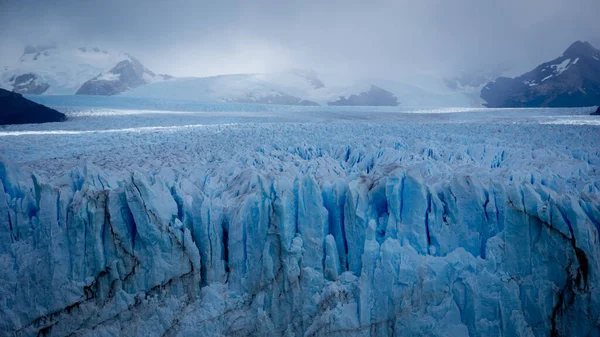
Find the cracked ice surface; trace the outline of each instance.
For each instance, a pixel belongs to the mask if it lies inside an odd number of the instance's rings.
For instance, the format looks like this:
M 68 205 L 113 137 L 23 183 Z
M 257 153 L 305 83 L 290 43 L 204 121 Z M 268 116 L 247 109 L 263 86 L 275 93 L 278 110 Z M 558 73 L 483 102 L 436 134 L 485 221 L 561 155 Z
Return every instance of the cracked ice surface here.
M 599 248 L 600 210 L 600 129 L 591 117 L 557 109 L 487 110 L 440 114 L 324 110 L 328 111 L 230 113 L 125 113 L 87 110 L 74 112 L 66 123 L 4 127 L 0 134 L 0 336 L 244 336 L 249 335 L 322 336 L 546 336 L 550 335 L 583 336 L 600 334 Z

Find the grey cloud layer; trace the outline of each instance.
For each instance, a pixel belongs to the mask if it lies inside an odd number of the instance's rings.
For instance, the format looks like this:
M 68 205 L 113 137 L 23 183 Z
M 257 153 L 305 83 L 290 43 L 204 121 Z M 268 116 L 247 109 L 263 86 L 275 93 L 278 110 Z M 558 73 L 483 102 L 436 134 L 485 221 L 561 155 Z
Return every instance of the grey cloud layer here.
M 557 56 L 574 40 L 588 40 L 593 44 L 600 45 L 600 0 L 577 0 L 481 1 L 477 0 L 371 1 L 277 1 L 273 0 L 177 1 L 74 1 L 70 0 L 42 1 L 0 0 L 0 64 L 5 64 L 18 57 L 24 44 L 50 42 L 93 45 L 130 52 L 156 71 L 182 75 L 212 75 L 220 73 L 263 71 L 295 66 L 361 74 L 399 74 L 408 69 L 436 72 L 454 72 L 461 69 L 500 63 L 512 64 L 521 70 Z

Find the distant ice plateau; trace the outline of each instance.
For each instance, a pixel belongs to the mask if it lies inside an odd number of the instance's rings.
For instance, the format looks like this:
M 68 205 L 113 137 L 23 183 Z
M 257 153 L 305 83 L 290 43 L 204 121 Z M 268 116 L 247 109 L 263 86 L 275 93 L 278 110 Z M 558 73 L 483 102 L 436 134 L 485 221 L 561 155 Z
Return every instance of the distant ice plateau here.
M 408 74 L 390 79 L 367 78 L 359 79 L 349 74 L 321 74 L 309 69 L 291 69 L 268 73 L 231 74 L 207 77 L 183 77 L 177 78 L 167 75 L 154 73 L 133 56 L 126 53 L 106 51 L 96 47 L 72 47 L 64 45 L 25 46 L 22 57 L 0 71 L 0 88 L 28 95 L 95 95 L 104 96 L 121 95 L 140 98 L 186 100 L 207 103 L 230 103 L 311 106 L 321 105 L 372 106 L 436 107 L 447 106 L 480 106 L 481 102 L 477 93 L 447 87 L 442 79 L 434 76 Z
M 600 336 L 600 244 L 600 145 L 598 119 L 584 109 L 552 109 L 478 110 L 408 113 L 308 107 L 304 110 L 204 112 L 180 112 L 77 108 L 63 109 L 70 117 L 66 122 L 0 128 L 0 334 L 4 336 L 555 336 Z

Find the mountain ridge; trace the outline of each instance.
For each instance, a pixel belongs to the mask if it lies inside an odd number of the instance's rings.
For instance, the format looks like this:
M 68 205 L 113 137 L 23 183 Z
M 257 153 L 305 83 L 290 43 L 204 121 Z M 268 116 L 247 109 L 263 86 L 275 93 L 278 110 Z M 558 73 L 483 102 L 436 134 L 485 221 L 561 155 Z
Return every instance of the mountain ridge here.
M 108 95 L 120 93 L 134 87 L 155 81 L 171 78 L 167 75 L 157 75 L 143 66 L 136 58 L 126 53 L 116 53 L 103 50 L 97 47 L 79 47 L 48 45 L 29 45 L 24 48 L 23 53 L 17 62 L 11 66 L 7 66 L 4 72 L 0 76 L 0 88 L 23 94 L 39 95 L 43 94 L 58 95 L 68 95 L 80 93 L 91 94 L 103 94 Z M 119 78 L 125 74 L 125 79 Z M 85 83 L 86 87 L 82 90 Z
M 500 77 L 484 86 L 481 91 L 481 98 L 486 101 L 486 106 L 495 108 L 522 107 L 576 107 L 597 105 L 600 100 L 600 50 L 596 49 L 588 42 L 577 41 L 568 47 L 562 55 L 551 61 L 543 63 L 531 71 L 514 78 Z
M 235 74 L 206 77 L 174 77 L 155 73 L 143 65 L 138 59 L 127 53 L 115 53 L 95 47 L 74 47 L 50 45 L 25 46 L 17 63 L 0 74 L 0 87 L 23 94 L 35 95 L 123 95 L 136 97 L 177 99 L 216 103 L 225 102 L 296 105 L 359 105 L 419 107 L 467 107 L 480 106 L 479 99 L 470 91 L 454 90 L 445 86 L 442 79 L 425 76 L 403 76 L 411 83 L 405 83 L 402 79 L 357 79 L 347 74 L 331 74 L 324 76 L 311 69 L 294 68 L 274 73 Z M 373 86 L 384 91 L 372 90 Z M 417 83 L 419 79 L 425 82 Z

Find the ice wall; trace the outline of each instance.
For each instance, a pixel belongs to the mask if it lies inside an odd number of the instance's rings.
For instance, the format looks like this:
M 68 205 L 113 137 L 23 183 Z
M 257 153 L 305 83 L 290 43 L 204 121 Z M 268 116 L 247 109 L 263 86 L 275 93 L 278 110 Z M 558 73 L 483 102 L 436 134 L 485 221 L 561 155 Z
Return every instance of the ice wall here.
M 433 168 L 422 165 L 395 166 L 323 174 L 325 165 L 263 169 L 235 168 L 218 173 L 196 172 L 190 175 L 133 172 L 124 179 L 109 177 L 90 164 L 79 167 L 57 182 L 47 183 L 1 159 L 0 172 L 0 335 L 5 336 L 322 336 L 600 336 L 599 246 L 600 212 L 600 182 L 592 180 L 574 192 L 556 182 L 563 178 L 535 174 L 505 177 L 476 177 L 463 173 L 437 175 Z M 359 155 L 349 149 L 340 159 L 355 166 Z

